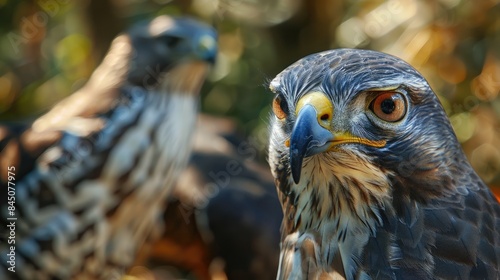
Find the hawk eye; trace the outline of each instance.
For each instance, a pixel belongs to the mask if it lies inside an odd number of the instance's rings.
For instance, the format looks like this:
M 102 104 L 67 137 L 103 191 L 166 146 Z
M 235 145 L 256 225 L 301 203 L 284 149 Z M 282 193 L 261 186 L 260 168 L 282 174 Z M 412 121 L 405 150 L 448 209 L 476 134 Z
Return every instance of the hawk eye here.
M 182 40 L 182 38 L 173 36 L 163 35 L 158 37 L 157 38 L 157 39 L 161 44 L 170 48 L 173 48 L 177 46 Z
M 405 116 L 406 112 L 406 103 L 404 98 L 401 93 L 395 92 L 383 92 L 374 98 L 370 105 L 370 110 L 379 118 L 385 121 L 390 122 L 396 122 L 400 120 Z
M 273 101 L 272 108 L 274 113 L 278 119 L 285 119 L 288 114 L 288 105 L 286 101 L 286 100 L 282 94 L 278 94 L 274 99 Z

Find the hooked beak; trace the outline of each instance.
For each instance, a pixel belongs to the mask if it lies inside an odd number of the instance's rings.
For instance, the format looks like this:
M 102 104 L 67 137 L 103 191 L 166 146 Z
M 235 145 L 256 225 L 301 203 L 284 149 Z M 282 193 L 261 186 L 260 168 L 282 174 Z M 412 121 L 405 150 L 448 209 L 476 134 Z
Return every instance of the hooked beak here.
M 331 132 L 320 125 L 317 120 L 318 113 L 313 105 L 307 104 L 300 110 L 295 123 L 290 140 L 290 157 L 291 171 L 295 184 L 300 181 L 301 170 L 304 157 L 311 156 L 328 150 L 331 142 L 334 138 Z
M 290 166 L 293 179 L 297 185 L 300 180 L 302 167 L 304 158 L 328 151 L 333 147 L 340 144 L 351 143 L 356 143 L 379 148 L 385 146 L 386 141 L 382 140 L 371 140 L 355 136 L 347 132 L 343 132 L 333 131 L 332 123 L 333 113 L 333 105 L 324 93 L 318 92 L 312 92 L 302 97 L 298 102 L 296 108 L 296 113 L 297 117 L 292 131 L 289 143 L 290 153 Z

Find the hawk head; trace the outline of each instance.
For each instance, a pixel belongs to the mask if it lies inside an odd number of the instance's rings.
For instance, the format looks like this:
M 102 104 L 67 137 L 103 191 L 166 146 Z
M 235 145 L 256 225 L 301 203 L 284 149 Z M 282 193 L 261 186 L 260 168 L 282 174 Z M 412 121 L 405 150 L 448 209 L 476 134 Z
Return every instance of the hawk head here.
M 407 63 L 395 57 L 375 51 L 347 49 L 338 49 L 310 55 L 293 64 L 278 75 L 270 84 L 270 88 L 277 95 L 274 99 L 269 152 L 269 160 L 287 217 L 284 222 L 285 230 L 292 231 L 302 228 L 320 228 L 322 221 L 331 220 L 339 235 L 345 234 L 341 229 L 356 228 L 355 224 L 372 229 L 381 221 L 380 209 L 387 209 L 390 205 L 400 216 L 410 220 L 415 218 L 411 206 L 434 198 L 467 192 L 466 186 L 468 181 L 477 177 L 467 162 L 439 100 L 423 77 Z
M 163 83 L 172 84 L 181 80 L 185 80 L 190 83 L 200 87 L 205 75 L 198 75 L 203 77 L 200 81 L 194 80 L 196 73 L 207 70 L 203 62 L 214 64 L 217 50 L 216 31 L 208 26 L 189 18 L 173 18 L 165 16 L 160 16 L 151 21 L 136 25 L 125 36 L 124 40 L 130 40 L 133 52 L 130 53 L 129 69 L 127 78 L 130 83 L 148 88 L 152 88 Z M 190 64 L 190 67 L 180 67 L 184 64 Z
M 409 278 L 427 279 L 456 277 L 469 274 L 493 279 L 498 273 L 498 258 L 500 235 L 495 234 L 500 208 L 492 195 L 467 162 L 439 100 L 423 77 L 411 66 L 398 58 L 374 51 L 347 49 L 338 49 L 315 54 L 305 57 L 283 71 L 271 82 L 270 87 L 275 94 L 270 136 L 269 161 L 284 212 L 280 261 L 278 279 L 366 279 L 370 278 L 405 279 Z
M 113 41 L 107 54 L 99 66 L 94 72 L 85 86 L 57 105 L 50 111 L 35 122 L 33 126 L 36 131 L 63 130 L 70 126 L 73 132 L 80 134 L 69 122 L 74 116 L 93 117 L 106 112 L 115 107 L 120 95 L 132 89 L 152 97 L 157 105 L 163 103 L 157 100 L 172 96 L 186 98 L 197 104 L 198 94 L 209 70 L 215 61 L 217 52 L 217 33 L 212 27 L 190 18 L 176 18 L 163 15 L 150 20 L 138 23 L 129 30 L 117 36 Z M 92 125 L 84 124 L 92 131 L 98 129 L 99 125 Z

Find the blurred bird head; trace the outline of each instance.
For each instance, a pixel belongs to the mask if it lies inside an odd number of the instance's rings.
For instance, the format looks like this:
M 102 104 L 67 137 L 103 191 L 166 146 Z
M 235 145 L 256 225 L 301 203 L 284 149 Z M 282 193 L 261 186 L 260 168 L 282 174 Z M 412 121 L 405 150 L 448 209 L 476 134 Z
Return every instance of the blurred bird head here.
M 175 18 L 164 15 L 151 20 L 135 24 L 129 31 L 119 35 L 114 39 L 107 54 L 100 65 L 94 72 L 85 86 L 73 95 L 70 99 L 56 106 L 48 113 L 36 121 L 33 126 L 37 131 L 52 130 L 67 128 L 70 117 L 81 114 L 88 116 L 99 114 L 116 105 L 117 98 L 125 88 L 135 87 L 136 91 L 159 97 L 152 103 L 157 103 L 166 96 L 175 96 L 187 99 L 197 104 L 197 96 L 210 69 L 215 61 L 217 50 L 217 35 L 215 30 L 211 27 L 198 21 L 188 18 Z M 94 125 L 87 125 L 83 132 L 79 129 L 71 128 L 72 132 L 79 135 L 85 135 L 103 126 L 98 123 Z
M 126 33 L 116 38 L 113 42 L 109 52 L 118 55 L 108 55 L 103 62 L 103 66 L 111 66 L 112 72 L 118 72 L 125 76 L 125 80 L 130 84 L 142 87 L 150 91 L 184 92 L 193 94 L 197 94 L 203 82 L 209 68 L 215 61 L 217 50 L 217 38 L 216 31 L 209 26 L 189 18 L 176 18 L 163 15 L 152 20 L 136 24 Z
M 272 170 L 277 180 L 277 187 L 296 209 L 297 213 L 306 209 L 319 215 L 330 215 L 334 212 L 349 209 L 361 219 L 366 213 L 357 210 L 384 204 L 392 199 L 396 205 L 402 200 L 406 201 L 421 202 L 456 191 L 454 185 L 463 176 L 468 176 L 469 172 L 459 172 L 465 159 L 451 126 L 436 96 L 424 78 L 410 65 L 398 58 L 374 51 L 346 49 L 339 49 L 311 55 L 300 60 L 283 71 L 271 82 L 270 88 L 276 95 L 272 106 L 274 114 L 272 118 L 269 158 Z M 301 203 L 299 196 L 305 197 Z

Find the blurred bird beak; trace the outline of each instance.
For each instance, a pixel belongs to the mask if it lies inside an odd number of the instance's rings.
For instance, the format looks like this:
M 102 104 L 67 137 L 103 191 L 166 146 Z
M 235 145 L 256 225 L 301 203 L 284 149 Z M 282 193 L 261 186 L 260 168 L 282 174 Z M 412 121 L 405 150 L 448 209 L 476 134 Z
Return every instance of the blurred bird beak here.
M 354 136 L 348 132 L 341 132 L 333 131 L 332 123 L 333 113 L 333 105 L 326 95 L 320 92 L 313 92 L 305 95 L 297 102 L 296 111 L 297 118 L 294 125 L 289 143 L 290 151 L 290 163 L 293 180 L 297 184 L 300 180 L 302 165 L 304 158 L 330 150 L 331 148 L 340 144 L 351 143 L 356 143 L 374 147 L 383 147 L 387 143 L 384 141 L 376 141 Z

